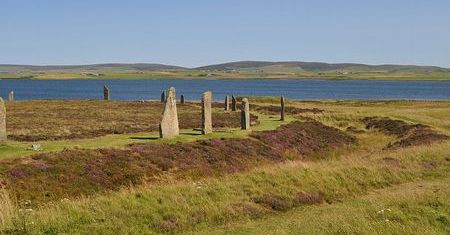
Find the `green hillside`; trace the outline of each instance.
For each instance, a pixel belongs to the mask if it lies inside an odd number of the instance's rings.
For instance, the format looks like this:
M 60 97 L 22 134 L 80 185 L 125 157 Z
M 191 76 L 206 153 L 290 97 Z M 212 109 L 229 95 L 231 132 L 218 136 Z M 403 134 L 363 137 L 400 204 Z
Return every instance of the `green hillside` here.
M 118 79 L 361 79 L 384 80 L 437 80 L 450 81 L 450 69 L 433 66 L 399 65 L 371 65 L 352 63 L 342 63 L 334 64 L 314 62 L 298 62 L 294 61 L 286 62 L 241 61 L 228 63 L 189 68 L 171 65 L 144 63 L 129 64 L 117 63 L 85 65 L 47 65 L 43 66 L 29 65 L 0 65 L 0 79 Z
M 274 62 L 252 61 L 242 61 L 238 62 L 235 62 L 205 66 L 196 68 L 197 70 L 248 70 L 256 69 L 267 70 L 265 69 L 273 70 L 277 69 L 281 71 L 286 70 L 296 70 L 313 72 L 344 71 L 383 71 L 388 72 L 401 71 L 424 72 L 449 72 L 449 69 L 432 66 L 399 65 L 393 65 L 389 64 L 383 65 L 372 65 L 352 63 L 340 63 L 334 64 L 315 62 L 298 62 L 294 61 L 284 62 Z

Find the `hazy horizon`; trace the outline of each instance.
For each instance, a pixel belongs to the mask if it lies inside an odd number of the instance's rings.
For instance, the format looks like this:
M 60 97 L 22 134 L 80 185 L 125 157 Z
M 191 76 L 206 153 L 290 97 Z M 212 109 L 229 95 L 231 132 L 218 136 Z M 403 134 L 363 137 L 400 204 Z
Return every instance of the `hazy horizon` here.
M 125 2 L 98 0 L 92 1 L 82 0 L 74 2 L 47 0 L 31 1 L 4 1 L 0 10 L 0 26 L 2 30 L 0 37 L 0 64 L 39 65 L 78 65 L 112 63 L 154 63 L 180 66 L 192 68 L 207 65 L 239 61 L 298 61 L 332 63 L 355 63 L 375 65 L 388 64 L 438 66 L 450 69 L 450 34 L 448 30 L 450 2 L 441 0 L 431 2 L 399 0 L 394 2 L 385 0 L 373 2 L 350 0 L 345 2 L 320 0 L 314 2 L 285 0 L 260 2 L 255 0 L 218 2 L 214 1 L 149 1 L 137 0 Z

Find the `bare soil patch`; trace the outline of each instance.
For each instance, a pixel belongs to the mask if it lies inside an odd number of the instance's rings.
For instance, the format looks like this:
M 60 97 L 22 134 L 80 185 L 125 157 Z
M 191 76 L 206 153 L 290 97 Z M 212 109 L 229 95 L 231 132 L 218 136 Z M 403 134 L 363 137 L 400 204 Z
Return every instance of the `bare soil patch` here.
M 356 134 L 362 134 L 366 132 L 363 130 L 361 130 L 355 127 L 351 126 L 350 126 L 346 128 L 346 132 L 348 132 Z

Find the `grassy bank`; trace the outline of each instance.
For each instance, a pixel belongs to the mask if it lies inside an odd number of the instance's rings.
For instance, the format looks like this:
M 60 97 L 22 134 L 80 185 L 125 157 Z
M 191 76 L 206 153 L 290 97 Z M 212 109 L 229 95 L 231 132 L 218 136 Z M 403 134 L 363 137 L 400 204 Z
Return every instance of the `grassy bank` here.
M 208 136 L 200 136 L 190 128 L 176 140 L 163 141 L 150 138 L 155 132 L 116 134 L 85 138 L 38 141 L 44 148 L 44 153 L 31 155 L 22 148 L 36 142 L 22 141 L 9 141 L 0 151 L 4 160 L 0 160 L 0 184 L 6 185 L 6 189 L 0 192 L 0 229 L 5 233 L 55 234 L 60 233 L 130 233 L 145 234 L 166 233 L 211 234 L 235 233 L 239 234 L 272 233 L 280 234 L 305 233 L 338 234 L 361 233 L 400 233 L 447 234 L 450 221 L 449 181 L 450 177 L 450 140 L 414 141 L 412 145 L 389 148 L 385 147 L 406 137 L 420 124 L 439 134 L 450 135 L 449 102 L 401 101 L 320 101 L 308 102 L 288 101 L 288 125 L 278 128 L 282 123 L 274 106 L 280 101 L 275 98 L 251 98 L 252 110 L 258 117 L 252 132 L 239 131 L 234 127 L 220 127 L 221 131 Z M 382 123 L 395 123 L 393 132 L 383 130 L 383 125 L 372 128 L 363 120 L 368 117 L 383 117 Z M 103 105 L 94 103 L 71 103 L 72 110 L 85 105 Z M 132 117 L 133 113 L 128 111 L 117 115 L 125 120 Z M 101 118 L 88 125 L 93 127 L 103 122 Z M 357 142 L 350 141 L 352 135 Z M 60 109 L 62 114 L 68 110 Z M 7 186 L 12 181 L 14 186 Z
M 368 158 L 362 154 L 365 148 L 375 149 L 363 143 L 358 151 L 354 149 L 350 153 L 344 150 L 330 159 L 326 154 L 324 160 L 290 162 L 285 164 L 263 167 L 246 173 L 231 175 L 221 179 L 209 179 L 180 181 L 167 174 L 159 184 L 140 187 L 131 187 L 109 195 L 73 200 L 65 199 L 53 205 L 23 213 L 26 226 L 15 228 L 31 231 L 35 233 L 56 231 L 66 233 L 105 233 L 117 232 L 148 233 L 194 231 L 203 231 L 207 233 L 213 230 L 217 232 L 228 229 L 237 232 L 246 227 L 257 227 L 257 231 L 289 231 L 293 226 L 287 223 L 276 224 L 278 217 L 294 214 L 300 208 L 300 215 L 307 212 L 310 216 L 323 210 L 333 210 L 332 214 L 318 217 L 303 231 L 314 231 L 314 224 L 328 223 L 332 225 L 324 230 L 315 230 L 334 232 L 342 231 L 353 232 L 374 231 L 373 223 L 383 223 L 380 219 L 381 215 L 367 218 L 362 227 L 353 213 L 338 214 L 349 204 L 353 206 L 355 200 L 365 195 L 378 195 L 372 191 L 397 185 L 395 190 L 400 191 L 404 183 L 425 181 L 428 185 L 440 180 L 440 197 L 428 200 L 433 204 L 422 206 L 430 210 L 427 214 L 418 216 L 420 221 L 431 221 L 423 227 L 410 220 L 419 212 L 415 210 L 418 206 L 403 211 L 408 215 L 397 219 L 394 213 L 386 215 L 392 222 L 387 231 L 400 231 L 406 226 L 408 232 L 418 226 L 423 230 L 444 233 L 449 216 L 448 211 L 448 202 L 445 197 L 448 187 L 449 165 L 444 158 L 444 154 L 449 151 L 448 145 L 435 145 L 432 152 L 426 147 L 410 149 L 389 154 L 382 152 L 373 154 Z M 376 205 L 356 204 L 356 210 L 370 211 L 369 215 L 375 215 L 376 211 L 389 208 L 393 210 L 402 206 L 394 202 L 385 202 L 383 197 L 376 197 L 381 201 Z M 434 167 L 429 167 L 428 161 L 435 162 Z M 414 203 L 413 197 L 405 205 Z M 387 156 L 398 161 L 385 160 Z M 345 221 L 344 228 L 338 221 Z M 284 218 L 292 222 L 297 221 L 290 218 Z M 320 206 L 309 206 L 314 203 Z M 392 191 L 386 188 L 385 192 Z

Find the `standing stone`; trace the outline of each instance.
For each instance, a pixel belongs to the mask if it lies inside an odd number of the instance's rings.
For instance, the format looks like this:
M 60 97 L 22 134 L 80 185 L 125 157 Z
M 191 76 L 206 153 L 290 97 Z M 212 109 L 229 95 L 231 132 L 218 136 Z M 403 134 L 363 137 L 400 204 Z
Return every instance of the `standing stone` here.
M 179 125 L 176 104 L 176 92 L 174 87 L 170 87 L 166 92 L 167 92 L 167 98 L 165 102 L 165 105 L 164 110 L 162 116 L 162 120 L 159 127 L 160 137 L 163 138 L 172 138 L 179 135 Z
M 110 90 L 109 89 L 105 84 L 104 89 L 104 100 L 110 100 Z
M 5 142 L 7 140 L 6 125 L 6 109 L 5 104 L 2 98 L 0 96 L 0 143 L 3 142 Z
M 243 98 L 242 100 L 241 113 L 241 129 L 244 130 L 249 130 L 250 128 L 250 117 L 249 102 L 247 98 Z
M 208 92 L 204 92 L 202 96 L 202 134 L 205 134 L 212 133 L 212 113 L 211 109 L 212 93 L 211 91 L 206 91 Z
M 233 95 L 232 97 L 232 111 L 237 111 L 237 101 L 235 97 Z
M 224 109 L 225 111 L 229 111 L 230 107 L 228 106 L 230 106 L 229 101 L 229 96 L 225 96 Z
M 285 120 L 285 100 L 284 96 L 281 96 L 280 103 L 281 103 L 281 107 L 280 120 L 283 121 Z
M 180 98 L 180 102 L 181 104 L 185 104 L 185 100 L 184 95 L 181 95 Z
M 161 94 L 160 99 L 160 100 L 163 104 L 166 100 L 166 95 L 164 90 Z
M 11 90 L 9 93 L 8 98 L 10 102 L 14 101 L 14 91 Z

